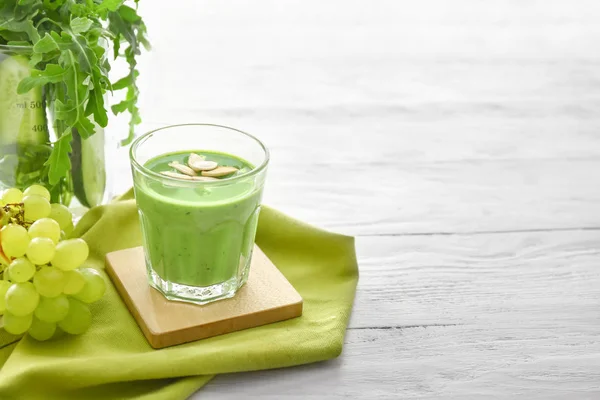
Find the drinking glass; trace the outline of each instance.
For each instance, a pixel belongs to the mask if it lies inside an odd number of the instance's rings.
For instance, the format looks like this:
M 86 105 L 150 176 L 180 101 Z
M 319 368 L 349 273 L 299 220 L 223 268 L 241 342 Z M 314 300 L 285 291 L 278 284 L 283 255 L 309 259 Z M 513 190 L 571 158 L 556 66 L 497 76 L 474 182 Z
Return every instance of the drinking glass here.
M 145 258 L 149 283 L 168 299 L 203 304 L 233 296 L 248 278 L 262 195 L 269 158 L 269 151 L 257 138 L 241 131 L 223 126 L 207 124 L 184 124 L 165 127 L 152 131 L 138 138 L 131 146 L 130 153 L 135 195 L 140 217 Z M 213 152 L 224 153 L 247 162 L 253 167 L 248 171 L 232 177 L 213 181 L 190 181 L 164 175 L 147 167 L 148 161 L 170 154 L 182 152 L 192 153 Z

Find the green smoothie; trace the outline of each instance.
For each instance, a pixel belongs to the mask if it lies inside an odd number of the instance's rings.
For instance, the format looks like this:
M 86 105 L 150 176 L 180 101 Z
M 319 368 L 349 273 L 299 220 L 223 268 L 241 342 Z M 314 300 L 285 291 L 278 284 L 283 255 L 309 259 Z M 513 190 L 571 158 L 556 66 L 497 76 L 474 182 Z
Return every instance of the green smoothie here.
M 183 152 L 165 154 L 147 161 L 144 166 L 154 172 L 174 171 L 168 164 L 175 162 L 186 165 L 191 152 L 204 157 L 206 161 L 215 161 L 220 166 L 235 167 L 238 171 L 209 182 L 192 182 L 175 179 L 139 179 L 135 185 L 135 194 L 141 219 L 144 244 L 148 265 L 163 280 L 186 286 L 205 287 L 230 281 L 242 285 L 246 280 L 253 247 L 263 185 L 257 186 L 253 178 L 243 176 L 254 168 L 250 163 L 232 155 L 217 152 L 188 150 Z

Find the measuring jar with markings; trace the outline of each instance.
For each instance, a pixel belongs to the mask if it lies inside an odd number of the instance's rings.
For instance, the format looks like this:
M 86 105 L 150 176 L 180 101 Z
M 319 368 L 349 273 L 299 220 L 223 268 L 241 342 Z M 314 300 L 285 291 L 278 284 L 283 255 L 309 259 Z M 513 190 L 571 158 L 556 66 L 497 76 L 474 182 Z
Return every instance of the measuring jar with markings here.
M 106 158 L 118 149 L 118 138 L 108 138 L 105 134 L 104 129 L 97 125 L 94 135 L 84 140 L 73 130 L 72 151 L 70 155 L 72 168 L 70 174 L 55 185 L 49 185 L 46 164 L 52 150 L 52 144 L 56 139 L 52 108 L 52 94 L 47 87 L 37 87 L 24 94 L 16 93 L 19 81 L 31 75 L 30 59 L 31 47 L 0 45 L 0 190 L 10 187 L 24 188 L 33 184 L 42 184 L 50 190 L 53 202 L 59 202 L 77 209 L 99 205 L 110 199 L 109 180 L 107 175 Z

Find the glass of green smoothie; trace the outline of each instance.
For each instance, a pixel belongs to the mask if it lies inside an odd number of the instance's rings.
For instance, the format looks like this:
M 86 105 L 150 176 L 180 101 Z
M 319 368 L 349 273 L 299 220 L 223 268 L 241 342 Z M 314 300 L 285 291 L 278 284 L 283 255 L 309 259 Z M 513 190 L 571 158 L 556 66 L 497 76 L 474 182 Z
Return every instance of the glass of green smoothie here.
M 149 283 L 168 299 L 203 304 L 234 296 L 238 289 L 247 281 L 269 157 L 268 149 L 255 137 L 238 130 L 222 126 L 206 124 L 186 124 L 165 127 L 142 135 L 131 145 L 130 154 L 135 194 L 140 218 Z

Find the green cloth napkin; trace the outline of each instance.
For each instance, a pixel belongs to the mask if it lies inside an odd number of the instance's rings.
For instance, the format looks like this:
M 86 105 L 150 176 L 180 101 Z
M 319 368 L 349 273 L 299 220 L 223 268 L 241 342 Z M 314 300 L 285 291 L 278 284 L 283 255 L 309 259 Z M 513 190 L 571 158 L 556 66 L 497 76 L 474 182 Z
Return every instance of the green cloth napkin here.
M 50 400 L 55 399 L 184 399 L 208 382 L 215 374 L 285 367 L 330 359 L 340 355 L 358 278 L 353 238 L 323 231 L 294 220 L 269 207 L 262 207 L 256 241 L 304 298 L 303 317 L 158 350 L 151 348 L 113 286 L 109 284 L 104 298 L 92 306 L 93 324 L 89 331 L 79 336 L 66 335 L 48 342 L 38 342 L 26 336 L 19 340 L 13 336 L 0 334 L 0 399 Z M 116 202 L 89 210 L 77 226 L 75 233 L 83 237 L 90 245 L 90 265 L 100 270 L 104 269 L 104 257 L 107 252 L 141 245 L 141 236 L 136 205 L 130 192 Z

